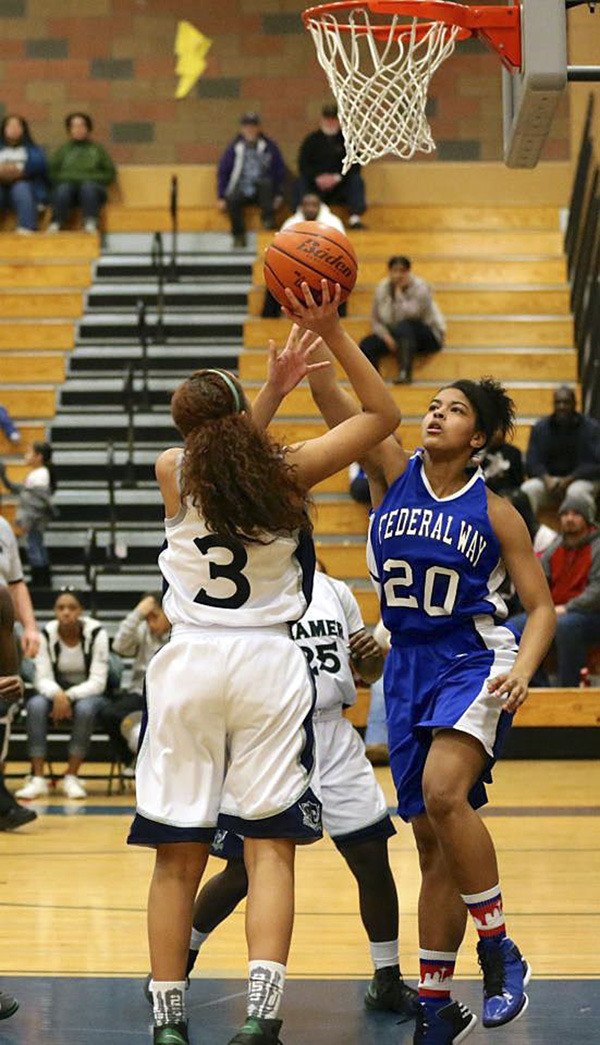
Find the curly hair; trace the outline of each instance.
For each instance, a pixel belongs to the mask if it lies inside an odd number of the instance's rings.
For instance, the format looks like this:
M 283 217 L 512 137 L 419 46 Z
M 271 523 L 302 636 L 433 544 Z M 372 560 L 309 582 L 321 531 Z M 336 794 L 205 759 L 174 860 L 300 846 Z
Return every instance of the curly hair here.
M 482 432 L 485 437 L 485 446 L 489 443 L 494 435 L 499 434 L 503 441 L 514 433 L 515 405 L 501 384 L 492 377 L 487 376 L 475 381 L 464 379 L 460 379 L 443 387 L 448 388 L 455 388 L 462 392 L 469 401 L 475 411 L 477 430 Z
M 188 497 L 201 514 L 208 528 L 213 532 L 249 543 L 269 541 L 269 535 L 290 533 L 299 528 L 310 528 L 307 493 L 298 481 L 293 466 L 287 463 L 281 448 L 254 425 L 246 398 L 236 379 L 226 371 L 200 370 L 195 372 L 175 390 L 171 400 L 172 417 L 185 442 L 182 472 L 182 495 Z

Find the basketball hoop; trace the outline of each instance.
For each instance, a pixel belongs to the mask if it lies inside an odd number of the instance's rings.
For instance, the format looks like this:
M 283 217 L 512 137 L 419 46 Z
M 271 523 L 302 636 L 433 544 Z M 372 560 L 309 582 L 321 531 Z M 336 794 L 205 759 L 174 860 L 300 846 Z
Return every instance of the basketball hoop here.
M 417 151 L 428 153 L 436 149 L 426 115 L 428 88 L 435 71 L 453 53 L 457 40 L 480 36 L 495 49 L 508 69 L 520 68 L 521 57 L 520 30 L 520 8 L 496 6 L 472 8 L 445 0 L 344 0 L 338 3 L 328 3 L 303 11 L 303 23 L 313 36 L 319 62 L 324 70 L 338 107 L 338 115 L 346 146 L 343 174 L 355 163 L 363 165 L 390 153 L 409 160 Z

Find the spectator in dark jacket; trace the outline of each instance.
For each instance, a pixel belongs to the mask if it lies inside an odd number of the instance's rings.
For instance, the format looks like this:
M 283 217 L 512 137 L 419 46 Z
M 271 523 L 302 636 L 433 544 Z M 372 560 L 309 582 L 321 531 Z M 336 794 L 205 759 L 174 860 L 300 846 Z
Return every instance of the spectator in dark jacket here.
M 528 496 L 535 515 L 542 508 L 558 506 L 566 495 L 585 496 L 593 500 L 600 488 L 600 423 L 576 411 L 575 391 L 565 385 L 555 389 L 553 413 L 537 422 L 532 429 L 526 457 L 526 471 L 530 478 L 522 485 L 522 489 Z
M 74 112 L 65 117 L 65 125 L 69 139 L 52 154 L 50 161 L 50 174 L 53 185 L 53 216 L 48 232 L 57 232 L 66 225 L 70 210 L 79 206 L 83 212 L 84 231 L 94 233 L 97 229 L 100 210 L 107 197 L 107 187 L 115 180 L 116 172 L 113 162 L 104 147 L 92 139 L 93 123 L 88 113 Z
M 267 229 L 275 229 L 274 213 L 282 200 L 282 188 L 285 172 L 285 164 L 279 148 L 275 142 L 263 134 L 259 114 L 252 112 L 243 113 L 240 121 L 241 131 L 227 147 L 219 162 L 217 191 L 220 209 L 229 212 L 234 246 L 241 247 L 246 246 L 246 234 L 244 218 L 244 207 L 249 204 L 257 204 L 260 208 L 263 227 Z
M 581 668 L 585 666 L 588 647 L 600 639 L 600 532 L 595 525 L 595 511 L 593 503 L 586 496 L 569 494 L 560 506 L 560 534 L 542 555 L 541 560 L 550 588 L 558 619 L 555 643 L 557 656 L 558 684 L 562 686 L 579 686 Z M 518 633 L 522 632 L 527 617 L 524 613 L 510 619 L 511 627 Z M 547 680 L 543 677 L 537 680 L 537 685 L 548 685 Z
M 27 121 L 19 115 L 7 115 L 0 126 L 0 208 L 14 210 L 17 220 L 17 233 L 26 234 L 33 232 L 37 227 L 38 208 L 46 204 L 48 197 L 48 174 L 45 154 L 42 149 L 33 142 Z
M 348 222 L 350 228 L 358 229 L 363 228 L 362 217 L 366 209 L 364 182 L 360 173 L 359 165 L 353 165 L 346 174 L 342 174 L 342 166 L 346 151 L 345 144 L 338 116 L 337 105 L 329 104 L 322 108 L 320 128 L 306 136 L 301 145 L 298 159 L 299 177 L 296 193 L 298 202 L 306 193 L 315 193 L 326 203 L 345 204 L 350 212 Z

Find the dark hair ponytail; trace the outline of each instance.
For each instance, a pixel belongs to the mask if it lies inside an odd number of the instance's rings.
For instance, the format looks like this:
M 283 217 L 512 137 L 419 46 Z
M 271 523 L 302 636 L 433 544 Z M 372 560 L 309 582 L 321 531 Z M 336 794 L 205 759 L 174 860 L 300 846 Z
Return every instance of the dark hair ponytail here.
M 459 379 L 444 387 L 449 388 L 455 388 L 462 392 L 469 401 L 475 412 L 477 429 L 485 435 L 485 446 L 489 443 L 495 434 L 501 435 L 503 441 L 514 433 L 515 408 L 513 400 L 509 397 L 502 385 L 492 377 L 483 377 L 478 382 L 466 379 Z
M 52 463 L 52 448 L 49 442 L 35 441 L 32 445 L 33 450 L 41 456 L 44 466 L 48 469 L 50 484 L 50 490 L 52 494 L 56 491 L 57 486 L 56 471 L 55 467 Z
M 182 471 L 182 495 L 188 497 L 202 515 L 207 526 L 213 533 L 247 542 L 264 540 L 267 534 L 288 534 L 299 528 L 309 526 L 306 492 L 296 479 L 294 468 L 288 463 L 279 446 L 255 426 L 249 413 L 243 391 L 232 375 L 226 372 L 205 370 L 196 372 L 175 391 L 171 402 L 172 416 L 185 441 Z

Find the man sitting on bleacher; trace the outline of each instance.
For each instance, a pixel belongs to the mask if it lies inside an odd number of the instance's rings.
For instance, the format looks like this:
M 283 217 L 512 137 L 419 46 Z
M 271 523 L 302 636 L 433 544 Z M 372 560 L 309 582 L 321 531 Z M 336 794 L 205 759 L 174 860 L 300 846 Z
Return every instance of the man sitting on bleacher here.
M 109 735 L 115 757 L 127 767 L 134 761 L 141 716 L 144 704 L 143 691 L 145 674 L 149 662 L 156 652 L 170 639 L 170 624 L 162 609 L 162 597 L 159 591 L 145 594 L 138 604 L 121 623 L 113 641 L 113 652 L 123 657 L 134 659 L 129 687 L 114 699 L 104 699 L 98 718 L 99 724 Z
M 600 532 L 595 524 L 595 511 L 593 502 L 584 495 L 575 496 L 570 494 L 559 507 L 560 533 L 543 554 L 541 560 L 550 588 L 557 615 L 557 627 L 555 639 L 557 662 L 558 685 L 562 687 L 579 686 L 581 669 L 585 667 L 589 647 L 600 641 Z M 510 624 L 518 633 L 524 629 L 526 614 L 521 614 L 510 619 Z M 532 685 L 548 685 L 547 678 L 539 671 L 532 681 Z
M 539 420 L 532 428 L 526 458 L 526 472 L 531 477 L 523 483 L 521 489 L 528 497 L 535 516 L 541 509 L 555 509 L 565 497 L 585 495 L 593 500 L 600 490 L 600 422 L 577 411 L 575 394 L 572 388 L 560 385 L 553 393 L 553 413 Z

